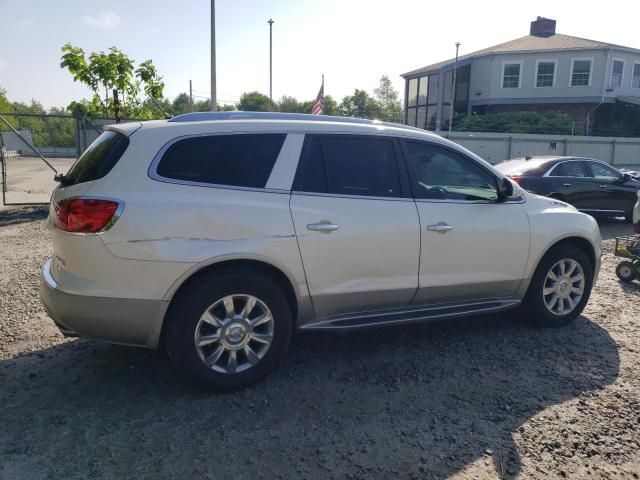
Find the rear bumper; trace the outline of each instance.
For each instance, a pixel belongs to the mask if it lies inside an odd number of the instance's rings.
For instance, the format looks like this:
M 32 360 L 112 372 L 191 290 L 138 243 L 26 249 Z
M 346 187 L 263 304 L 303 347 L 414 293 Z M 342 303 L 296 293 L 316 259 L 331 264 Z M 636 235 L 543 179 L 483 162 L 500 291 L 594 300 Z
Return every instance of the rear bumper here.
M 40 296 L 47 312 L 65 336 L 76 336 L 121 344 L 144 347 L 155 349 L 158 345 L 163 319 L 169 302 L 159 300 L 150 300 L 97 297 L 65 293 L 60 287 L 51 274 L 51 259 L 48 259 L 42 270 L 40 284 Z

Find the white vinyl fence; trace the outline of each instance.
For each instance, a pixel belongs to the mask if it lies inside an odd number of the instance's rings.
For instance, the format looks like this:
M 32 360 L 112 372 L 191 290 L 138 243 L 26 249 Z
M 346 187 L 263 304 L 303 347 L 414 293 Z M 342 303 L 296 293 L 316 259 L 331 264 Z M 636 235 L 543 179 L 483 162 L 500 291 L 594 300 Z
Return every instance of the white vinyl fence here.
M 449 138 L 480 156 L 489 162 L 494 164 L 511 158 L 538 155 L 568 155 L 592 158 L 602 160 L 618 167 L 632 168 L 636 169 L 640 168 L 640 138 L 571 136 L 557 135 L 490 133 L 452 132 Z M 446 133 L 442 132 L 443 136 L 448 137 Z

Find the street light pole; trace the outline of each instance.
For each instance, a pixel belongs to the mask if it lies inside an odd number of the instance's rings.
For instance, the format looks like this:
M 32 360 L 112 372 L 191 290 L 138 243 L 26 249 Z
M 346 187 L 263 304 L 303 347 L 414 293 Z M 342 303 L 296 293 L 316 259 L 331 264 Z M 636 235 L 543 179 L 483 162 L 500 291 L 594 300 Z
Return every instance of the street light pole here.
M 460 42 L 456 42 L 456 52 L 453 73 L 453 82 L 452 86 L 450 107 L 448 133 L 450 137 L 452 130 L 452 124 L 454 111 L 454 107 L 456 86 L 457 67 L 459 47 L 461 45 Z
M 211 111 L 217 111 L 217 104 L 216 81 L 216 56 L 215 33 L 215 0 L 211 0 Z
M 270 106 L 273 107 L 272 94 L 272 26 L 274 22 L 270 17 L 268 22 L 269 26 L 269 63 L 269 92 Z

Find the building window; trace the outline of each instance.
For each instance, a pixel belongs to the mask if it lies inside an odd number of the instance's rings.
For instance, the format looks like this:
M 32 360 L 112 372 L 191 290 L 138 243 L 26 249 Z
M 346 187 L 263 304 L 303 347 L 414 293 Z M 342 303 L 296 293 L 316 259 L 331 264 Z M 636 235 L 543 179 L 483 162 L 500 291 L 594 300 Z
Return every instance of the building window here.
M 633 66 L 632 79 L 631 84 L 631 88 L 640 88 L 640 63 L 634 63 Z
M 432 75 L 409 80 L 408 86 L 406 124 L 412 126 L 425 129 L 435 129 L 435 123 L 430 121 L 430 113 L 437 104 L 438 94 L 438 75 Z
M 591 81 L 591 77 L 592 59 L 573 59 L 572 62 L 571 77 L 570 86 L 590 86 Z
M 408 105 L 409 107 L 417 105 L 418 84 L 418 80 L 419 79 L 415 78 L 408 81 Z
M 612 63 L 612 69 L 610 83 L 610 87 L 614 88 L 618 88 L 622 86 L 622 80 L 624 68 L 624 61 L 619 59 L 614 59 Z
M 553 87 L 555 82 L 556 60 L 541 60 L 536 63 L 536 77 L 535 84 L 536 88 Z
M 522 62 L 503 62 L 502 88 L 520 88 L 520 81 Z

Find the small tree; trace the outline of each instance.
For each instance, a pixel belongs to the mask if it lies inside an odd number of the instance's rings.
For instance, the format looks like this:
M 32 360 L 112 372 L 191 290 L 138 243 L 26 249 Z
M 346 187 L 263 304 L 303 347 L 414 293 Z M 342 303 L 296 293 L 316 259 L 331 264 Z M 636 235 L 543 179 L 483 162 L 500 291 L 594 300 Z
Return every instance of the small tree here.
M 379 107 L 376 101 L 364 90 L 355 89 L 354 94 L 350 96 L 345 96 L 338 108 L 340 115 L 349 117 L 373 119 L 377 118 L 379 114 Z
M 242 111 L 267 112 L 274 111 L 274 109 L 269 98 L 265 95 L 257 91 L 250 92 L 242 93 L 238 107 L 238 109 Z
M 147 102 L 140 98 L 141 91 L 157 100 L 162 100 L 164 84 L 151 60 L 144 61 L 134 71 L 134 61 L 116 47 L 111 47 L 108 52 L 92 52 L 87 59 L 83 49 L 68 43 L 62 47 L 63 53 L 60 64 L 61 68 L 65 68 L 73 75 L 74 81 L 78 81 L 89 87 L 93 93 L 93 99 L 89 102 L 72 102 L 67 108 L 75 114 L 94 115 L 107 115 L 115 113 L 111 91 L 116 89 L 120 95 L 121 109 L 124 116 L 146 118 L 152 118 L 158 116 L 157 108 L 150 109 Z
M 388 75 L 383 75 L 380 80 L 378 88 L 374 89 L 374 94 L 379 110 L 379 118 L 386 121 L 400 123 L 402 120 L 402 109 L 399 94 L 393 87 Z

